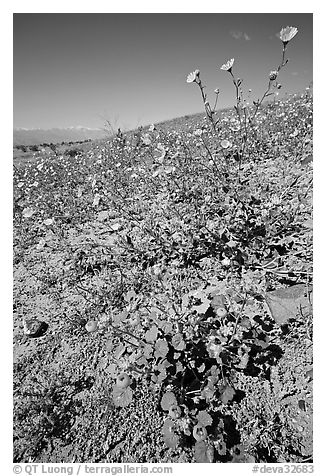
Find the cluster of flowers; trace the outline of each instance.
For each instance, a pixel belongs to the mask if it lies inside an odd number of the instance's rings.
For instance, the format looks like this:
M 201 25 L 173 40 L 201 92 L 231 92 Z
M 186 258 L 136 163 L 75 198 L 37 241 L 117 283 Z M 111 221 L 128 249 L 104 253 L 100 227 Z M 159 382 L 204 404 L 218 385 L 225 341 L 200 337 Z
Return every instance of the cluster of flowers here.
M 285 50 L 289 41 L 293 39 L 298 32 L 297 27 L 287 26 L 280 31 L 279 36 L 280 39 L 283 43 L 283 54 Z M 200 72 L 197 68 L 195 71 L 189 73 L 186 80 L 188 84 L 194 82 L 200 85 Z M 234 58 L 231 58 L 222 65 L 220 69 L 229 72 L 232 76 L 232 70 L 234 63 Z M 271 82 L 277 79 L 280 67 L 276 70 L 272 70 L 269 75 L 269 79 Z M 219 90 L 215 88 L 214 92 L 219 95 Z

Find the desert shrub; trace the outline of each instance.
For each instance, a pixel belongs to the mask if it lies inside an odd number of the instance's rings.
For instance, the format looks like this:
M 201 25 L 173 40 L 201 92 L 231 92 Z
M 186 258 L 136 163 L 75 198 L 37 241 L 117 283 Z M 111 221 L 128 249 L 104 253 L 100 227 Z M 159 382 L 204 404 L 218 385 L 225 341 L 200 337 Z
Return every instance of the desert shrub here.
M 27 152 L 28 149 L 27 148 L 25 145 L 18 145 L 17 144 L 16 149 L 23 151 L 21 152 Z
M 34 152 L 35 152 L 39 151 L 39 147 L 37 145 L 33 145 L 29 147 L 30 150 Z
M 70 149 L 65 152 L 68 156 L 73 157 L 74 157 L 80 153 L 80 150 L 79 150 L 75 148 L 71 149 Z

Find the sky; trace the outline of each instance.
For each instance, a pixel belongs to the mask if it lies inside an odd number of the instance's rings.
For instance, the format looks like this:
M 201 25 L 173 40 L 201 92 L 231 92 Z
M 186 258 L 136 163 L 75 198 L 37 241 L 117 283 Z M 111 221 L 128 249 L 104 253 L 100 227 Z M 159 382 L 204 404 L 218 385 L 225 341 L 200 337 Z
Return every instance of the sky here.
M 213 13 L 159 14 L 145 13 L 60 13 L 13 13 L 13 68 L 14 128 L 44 128 L 82 126 L 93 128 L 102 128 L 108 119 L 115 128 L 120 127 L 125 130 L 202 111 L 203 107 L 198 86 L 186 83 L 187 73 L 199 68 L 210 101 L 214 102 L 214 88 L 220 88 L 219 105 L 220 109 L 234 105 L 234 91 L 229 74 L 219 68 L 229 58 L 235 59 L 233 70 L 236 77 L 242 78 L 244 92 L 252 89 L 251 100 L 256 99 L 264 92 L 269 72 L 277 67 L 281 59 L 282 43 L 276 35 L 285 25 L 296 26 L 299 30 L 297 36 L 288 44 L 287 53 L 289 62 L 280 74 L 279 81 L 282 85 L 281 94 L 300 92 L 312 82 L 313 42 L 313 15 L 308 13 L 243 13 L 233 14 Z

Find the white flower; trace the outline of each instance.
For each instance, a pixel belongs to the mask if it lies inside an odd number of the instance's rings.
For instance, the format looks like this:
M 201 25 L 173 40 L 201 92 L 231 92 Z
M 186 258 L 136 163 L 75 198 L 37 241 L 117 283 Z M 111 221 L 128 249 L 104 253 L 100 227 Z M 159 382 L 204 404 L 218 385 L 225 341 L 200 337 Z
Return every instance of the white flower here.
M 231 260 L 229 258 L 225 257 L 221 262 L 223 266 L 228 267 L 231 265 Z
M 200 73 L 200 71 L 198 69 L 193 72 L 189 73 L 187 77 L 187 83 L 195 82 Z
M 153 273 L 155 276 L 159 276 L 162 272 L 162 269 L 160 265 L 158 264 L 156 265 L 154 265 L 153 268 Z
M 222 140 L 221 142 L 221 146 L 223 149 L 227 149 L 228 148 L 232 145 L 228 140 Z
M 222 67 L 219 69 L 227 71 L 231 71 L 234 63 L 234 58 L 233 58 L 229 60 L 224 64 L 223 63 Z
M 232 131 L 237 132 L 240 130 L 240 124 L 238 122 L 234 122 L 236 123 L 232 124 L 231 129 Z
M 44 221 L 43 223 L 48 226 L 48 225 L 52 225 L 54 223 L 54 219 L 52 218 L 51 218 L 44 220 Z
M 24 208 L 22 212 L 22 216 L 25 218 L 29 218 L 36 212 L 33 209 L 29 208 Z
M 100 197 L 101 198 L 99 194 L 95 194 L 93 201 L 93 206 L 98 206 L 100 201 Z
M 145 135 L 141 137 L 142 141 L 145 145 L 150 145 L 152 142 L 150 137 L 149 134 L 145 134 Z
M 284 45 L 285 45 L 292 39 L 293 39 L 296 34 L 297 34 L 298 30 L 296 27 L 288 26 L 287 27 L 282 29 L 279 35 L 280 38 Z
M 38 250 L 43 249 L 46 243 L 45 239 L 43 238 L 41 238 L 39 242 L 36 246 L 36 247 Z

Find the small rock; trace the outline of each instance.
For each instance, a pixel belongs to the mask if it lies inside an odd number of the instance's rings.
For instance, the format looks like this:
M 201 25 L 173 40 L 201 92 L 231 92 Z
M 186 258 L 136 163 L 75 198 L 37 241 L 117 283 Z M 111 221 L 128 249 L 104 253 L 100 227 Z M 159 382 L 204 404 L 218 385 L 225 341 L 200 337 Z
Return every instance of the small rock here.
M 27 337 L 31 338 L 35 338 L 42 337 L 46 332 L 49 326 L 46 322 L 37 320 L 37 319 L 30 320 L 26 320 L 24 319 L 23 321 L 24 333 Z

